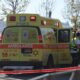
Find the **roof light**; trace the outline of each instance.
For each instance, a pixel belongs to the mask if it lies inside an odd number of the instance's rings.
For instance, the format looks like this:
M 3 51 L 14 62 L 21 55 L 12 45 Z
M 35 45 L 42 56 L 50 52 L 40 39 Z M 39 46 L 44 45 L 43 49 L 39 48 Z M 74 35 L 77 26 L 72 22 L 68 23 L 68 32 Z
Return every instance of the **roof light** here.
M 20 16 L 20 21 L 26 21 L 26 16 Z
M 9 19 L 9 21 L 16 21 L 16 16 L 10 16 Z
M 55 26 L 59 27 L 59 22 L 57 22 L 56 21 Z
M 41 24 L 44 25 L 48 24 L 47 23 L 45 20 L 41 20 Z
M 36 16 L 30 16 L 30 21 L 36 21 Z

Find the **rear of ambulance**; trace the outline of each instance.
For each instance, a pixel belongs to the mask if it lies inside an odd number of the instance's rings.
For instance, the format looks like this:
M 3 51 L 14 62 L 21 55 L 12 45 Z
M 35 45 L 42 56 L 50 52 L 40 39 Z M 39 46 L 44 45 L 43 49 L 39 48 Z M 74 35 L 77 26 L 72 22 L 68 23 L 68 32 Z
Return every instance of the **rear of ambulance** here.
M 36 16 L 32 15 L 29 15 L 25 17 L 25 15 L 10 15 L 12 16 L 8 16 L 8 26 L 4 29 L 2 34 L 3 38 L 2 40 L 2 44 L 0 44 L 0 53 L 1 51 L 0 58 L 0 64 L 1 64 L 0 66 L 6 68 L 13 68 L 22 69 L 22 67 L 24 68 L 28 68 L 26 67 L 31 68 L 29 67 L 27 66 L 36 66 L 40 67 L 38 66 L 42 65 L 42 49 L 41 51 L 42 47 L 42 38 L 38 22 L 37 21 L 37 16 L 35 15 Z

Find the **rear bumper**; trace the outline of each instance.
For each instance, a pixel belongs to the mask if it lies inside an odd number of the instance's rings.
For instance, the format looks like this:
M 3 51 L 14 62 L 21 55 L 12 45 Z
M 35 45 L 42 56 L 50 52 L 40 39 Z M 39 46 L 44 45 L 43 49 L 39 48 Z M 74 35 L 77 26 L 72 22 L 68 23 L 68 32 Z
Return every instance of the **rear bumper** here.
M 7 66 L 35 66 L 42 65 L 42 62 L 40 61 L 27 61 L 29 62 L 25 61 L 0 61 L 0 67 Z

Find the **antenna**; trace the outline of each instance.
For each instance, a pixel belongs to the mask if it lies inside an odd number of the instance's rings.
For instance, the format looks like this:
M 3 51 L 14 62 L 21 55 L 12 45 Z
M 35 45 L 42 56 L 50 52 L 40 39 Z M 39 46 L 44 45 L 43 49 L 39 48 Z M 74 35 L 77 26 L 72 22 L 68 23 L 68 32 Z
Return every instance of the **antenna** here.
M 52 13 L 53 12 L 49 11 L 49 18 L 51 18 Z

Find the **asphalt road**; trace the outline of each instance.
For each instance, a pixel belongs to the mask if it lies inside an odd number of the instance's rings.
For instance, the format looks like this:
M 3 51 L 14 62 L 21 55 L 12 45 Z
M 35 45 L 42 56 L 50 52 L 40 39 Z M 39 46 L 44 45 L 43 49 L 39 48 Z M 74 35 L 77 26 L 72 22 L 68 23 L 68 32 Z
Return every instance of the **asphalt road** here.
M 75 72 L 62 75 L 58 75 L 53 77 L 54 79 L 55 80 L 80 80 L 80 71 L 77 71 Z
M 24 74 L 16 75 L 9 75 L 1 74 L 0 76 L 0 80 L 28 80 L 34 77 L 40 76 L 40 74 L 35 74 L 29 75 L 25 74 L 24 76 Z

